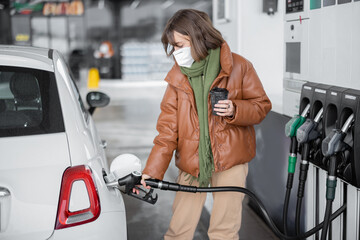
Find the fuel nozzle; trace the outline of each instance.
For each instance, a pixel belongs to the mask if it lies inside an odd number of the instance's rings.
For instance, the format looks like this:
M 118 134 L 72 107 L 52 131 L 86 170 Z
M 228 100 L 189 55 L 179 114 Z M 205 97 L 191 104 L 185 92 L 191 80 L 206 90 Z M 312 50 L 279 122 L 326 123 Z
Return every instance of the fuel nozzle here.
M 297 150 L 298 144 L 296 138 L 296 134 L 297 130 L 304 122 L 308 113 L 310 108 L 310 104 L 307 104 L 303 111 L 302 111 L 301 115 L 296 115 L 286 124 L 285 129 L 285 135 L 291 138 L 290 149 L 290 153 L 288 161 L 289 162 L 288 169 L 288 173 L 294 173 L 297 159 Z M 290 180 L 288 186 L 292 185 L 292 180 Z
M 122 178 L 118 179 L 118 182 L 119 186 L 125 186 L 125 191 L 123 191 L 127 194 L 129 194 L 135 186 L 140 184 L 141 179 L 142 175 L 141 173 L 137 171 L 133 171 L 132 173 Z
M 319 137 L 320 133 L 317 131 L 317 127 L 322 117 L 323 113 L 323 108 L 321 108 L 314 119 L 315 120 L 313 120 L 309 118 L 297 129 L 296 136 L 298 143 L 303 143 L 308 142 L 314 140 Z
M 154 187 L 163 190 L 178 191 L 193 192 L 193 193 L 197 192 L 198 188 L 194 186 L 187 186 L 181 185 L 174 183 L 163 181 L 156 179 L 146 179 L 145 181 L 146 185 L 152 187 L 148 192 L 137 186 L 141 184 L 141 180 L 142 176 L 140 172 L 134 170 L 132 173 L 118 180 L 118 186 L 125 186 L 125 190 L 124 193 L 141 200 L 152 204 L 156 203 L 158 197 L 156 193 L 155 197 L 152 195 Z M 142 196 L 132 192 L 133 188 L 137 189 L 144 195 Z
M 296 115 L 291 119 L 288 122 L 285 127 L 285 135 L 288 137 L 295 137 L 296 135 L 297 130 L 305 121 L 305 120 L 310 108 L 310 104 L 307 104 L 307 105 L 304 110 L 303 110 L 301 115 Z
M 354 120 L 354 114 L 351 114 L 346 121 L 341 129 L 333 129 L 333 131 L 323 140 L 322 145 L 322 152 L 325 157 L 329 157 L 339 152 L 343 151 L 346 145 L 343 141 L 345 137 L 347 132 L 351 126 Z
M 157 193 L 154 198 L 153 193 L 153 189 L 148 190 L 150 191 L 145 191 L 145 190 L 136 186 L 142 184 L 140 183 L 141 181 L 142 175 L 141 173 L 137 171 L 133 171 L 132 173 L 118 180 L 118 185 L 121 186 L 125 186 L 125 190 L 122 192 L 140 200 L 153 204 L 155 204 L 158 198 L 158 197 Z M 134 188 L 140 191 L 140 193 L 138 194 L 132 192 L 133 188 Z

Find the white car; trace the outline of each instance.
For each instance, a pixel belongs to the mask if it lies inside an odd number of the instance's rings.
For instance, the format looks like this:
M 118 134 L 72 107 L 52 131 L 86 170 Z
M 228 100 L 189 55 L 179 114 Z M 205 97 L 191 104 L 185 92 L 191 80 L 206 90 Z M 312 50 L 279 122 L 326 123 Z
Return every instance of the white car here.
M 87 95 L 90 112 L 85 108 L 77 88 L 62 56 L 56 50 L 29 47 L 7 46 L 0 46 L 0 208 L 0 240 L 61 239 L 126 239 L 127 233 L 124 202 L 120 192 L 116 189 L 107 187 L 103 177 L 109 173 L 109 168 L 104 152 L 105 142 L 100 139 L 91 116 L 94 109 L 108 104 L 109 99 L 104 93 L 92 92 Z

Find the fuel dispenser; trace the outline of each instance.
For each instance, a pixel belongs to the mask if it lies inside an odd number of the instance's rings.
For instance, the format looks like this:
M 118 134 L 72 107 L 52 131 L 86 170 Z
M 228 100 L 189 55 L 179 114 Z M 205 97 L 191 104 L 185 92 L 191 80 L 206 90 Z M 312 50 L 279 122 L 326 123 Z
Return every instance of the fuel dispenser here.
M 302 154 L 302 160 L 300 166 L 298 197 L 296 216 L 296 233 L 300 233 L 300 213 L 302 197 L 305 196 L 306 210 L 306 226 L 309 227 L 320 223 L 324 219 L 323 233 L 317 233 L 311 239 L 324 239 L 347 239 L 359 239 L 359 213 L 355 210 L 360 202 L 358 193 L 360 173 L 358 160 L 360 152 L 359 144 L 360 140 L 360 120 L 358 116 L 360 105 L 360 91 L 352 89 L 309 82 L 303 85 L 300 100 L 300 112 L 306 104 L 310 103 L 310 115 L 297 131 L 297 138 Z M 349 206 L 346 214 L 330 223 L 326 220 L 333 209 L 337 209 L 345 205 Z M 336 181 L 337 177 L 341 181 Z
M 299 103 L 299 113 L 303 112 L 306 107 L 310 105 L 309 115 L 302 125 L 298 127 L 296 135 L 301 155 L 298 192 L 297 197 L 295 226 L 296 234 L 300 235 L 301 210 L 303 197 L 305 197 L 306 211 L 306 227 L 317 225 L 324 219 L 325 224 L 324 233 L 317 233 L 311 239 L 319 239 L 320 234 L 322 239 L 326 239 L 326 235 L 333 239 L 354 239 L 358 239 L 359 226 L 353 228 L 359 220 L 359 213 L 349 212 L 340 218 L 334 220 L 332 225 L 326 220 L 333 209 L 337 209 L 348 204 L 354 206 L 359 203 L 358 191 L 360 174 L 358 161 L 360 150 L 359 142 L 360 120 L 357 116 L 360 107 L 359 98 L 360 91 L 317 83 L 308 82 L 302 86 L 301 95 Z M 342 179 L 336 182 L 336 178 Z
M 329 239 L 360 239 L 360 216 L 359 212 L 360 200 L 360 168 L 359 121 L 360 65 L 360 30 L 359 26 L 360 14 L 360 0 L 286 0 L 285 4 L 284 25 L 284 45 L 283 114 L 290 116 L 301 113 L 305 106 L 310 102 L 310 110 L 308 118 L 298 129 L 296 135 L 301 155 L 299 174 L 299 183 L 295 225 L 296 232 L 300 233 L 300 212 L 302 204 L 305 212 L 305 229 L 318 224 L 322 221 L 326 212 L 326 194 L 327 177 L 332 174 L 337 178 L 332 206 L 333 210 L 347 204 L 348 212 L 327 226 Z M 332 154 L 322 152 L 323 143 L 331 146 L 334 142 L 335 133 L 339 133 L 339 150 Z M 343 129 L 351 115 L 353 118 L 347 129 Z M 308 239 L 318 239 L 322 236 L 320 232 Z M 336 159 L 336 164 L 331 164 L 330 159 Z M 301 94 L 298 90 L 302 83 Z M 335 173 L 329 173 L 335 169 Z
M 342 179 L 346 182 L 358 188 L 360 187 L 360 162 L 358 161 L 360 156 L 360 140 L 359 136 L 360 132 L 360 118 L 358 115 L 360 112 L 360 91 L 351 89 L 347 89 L 349 90 L 344 91 L 342 95 L 341 105 L 339 113 L 339 128 L 344 125 L 347 119 L 353 114 L 355 115 L 354 119 L 354 123 L 350 129 L 344 140 L 344 142 L 348 147 L 341 156 L 341 160 L 338 165 L 337 170 L 338 177 Z

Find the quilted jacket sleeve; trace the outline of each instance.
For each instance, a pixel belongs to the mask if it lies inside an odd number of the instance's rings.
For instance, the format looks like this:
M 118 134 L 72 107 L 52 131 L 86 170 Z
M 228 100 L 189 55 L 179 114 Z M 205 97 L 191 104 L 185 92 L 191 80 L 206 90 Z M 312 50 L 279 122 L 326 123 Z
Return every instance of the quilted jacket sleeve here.
M 235 112 L 233 118 L 226 118 L 227 123 L 242 126 L 247 126 L 256 124 L 260 123 L 271 109 L 271 103 L 265 92 L 258 76 L 255 70 L 250 62 L 246 61 L 244 65 L 234 67 L 233 71 L 242 71 L 242 74 L 235 74 L 241 78 L 236 81 L 242 81 L 242 99 L 232 99 L 235 106 Z
M 177 110 L 177 93 L 175 88 L 169 84 L 165 92 L 163 99 L 161 103 L 161 112 L 158 119 L 156 128 L 159 133 L 154 140 L 154 145 L 148 159 L 145 167 L 143 173 L 148 175 L 154 178 L 162 180 L 171 160 L 174 151 L 177 147 L 178 135 Z

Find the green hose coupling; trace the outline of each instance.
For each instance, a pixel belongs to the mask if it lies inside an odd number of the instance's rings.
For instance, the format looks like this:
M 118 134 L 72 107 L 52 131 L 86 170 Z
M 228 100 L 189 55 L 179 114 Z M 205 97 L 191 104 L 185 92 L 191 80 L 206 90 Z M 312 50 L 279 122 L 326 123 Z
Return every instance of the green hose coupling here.
M 295 115 L 293 118 L 288 121 L 285 127 L 285 135 L 288 137 L 292 137 L 296 136 L 296 132 L 299 127 L 305 122 L 306 118 L 300 115 Z
M 288 169 L 288 173 L 293 173 L 295 172 L 295 168 L 297 159 L 297 155 L 293 153 L 292 152 L 289 156 L 288 162 L 289 160 Z
M 332 200 L 332 202 L 335 198 L 335 194 L 337 182 L 336 177 L 332 176 L 330 176 L 327 178 L 326 187 L 327 185 L 326 194 L 326 199 L 328 200 Z

